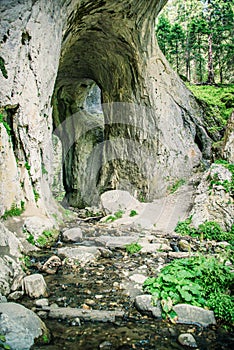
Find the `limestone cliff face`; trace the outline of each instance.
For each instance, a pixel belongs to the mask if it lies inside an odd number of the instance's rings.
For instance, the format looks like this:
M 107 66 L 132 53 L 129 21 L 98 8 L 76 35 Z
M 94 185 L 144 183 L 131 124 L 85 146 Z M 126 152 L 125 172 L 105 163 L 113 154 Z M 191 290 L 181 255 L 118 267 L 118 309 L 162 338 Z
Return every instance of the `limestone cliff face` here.
M 143 1 L 123 0 L 98 1 L 82 0 L 37 0 L 12 1 L 0 0 L 1 30 L 0 34 L 1 48 L 1 73 L 0 106 L 11 129 L 11 133 L 9 167 L 15 170 L 9 171 L 16 182 L 16 188 L 10 200 L 6 200 L 6 196 L 1 196 L 1 211 L 9 209 L 11 203 L 18 203 L 22 200 L 46 212 L 51 202 L 50 188 L 53 181 L 53 172 L 52 131 L 60 137 L 63 147 L 64 183 L 68 202 L 78 206 L 97 203 L 100 193 L 111 188 L 127 189 L 133 193 L 151 198 L 164 195 L 168 179 L 188 177 L 201 160 L 205 145 L 209 140 L 199 118 L 199 109 L 193 97 L 169 66 L 156 44 L 154 30 L 155 17 L 166 2 L 162 0 Z M 1 170 L 1 183 L 5 189 L 8 185 Z M 1 167 L 4 167 L 5 159 L 1 149 Z

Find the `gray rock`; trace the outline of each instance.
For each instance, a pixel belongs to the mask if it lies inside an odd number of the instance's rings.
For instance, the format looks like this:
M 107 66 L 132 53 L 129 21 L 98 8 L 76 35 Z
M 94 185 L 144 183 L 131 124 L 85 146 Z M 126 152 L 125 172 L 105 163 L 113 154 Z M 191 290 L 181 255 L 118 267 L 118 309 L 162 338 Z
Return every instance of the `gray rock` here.
M 154 306 L 152 302 L 152 296 L 147 294 L 143 295 L 140 295 L 136 296 L 135 301 L 135 305 L 138 311 L 139 311 L 144 314 L 148 314 L 154 317 L 154 318 L 158 318 L 161 319 L 161 309 L 159 301 L 157 305 L 158 306 Z
M 24 277 L 24 285 L 25 293 L 31 297 L 32 298 L 38 298 L 42 296 L 47 297 L 48 295 L 48 290 L 43 276 L 39 274 L 35 274 L 31 275 Z
M 14 292 L 9 294 L 8 297 L 9 300 L 13 300 L 16 301 L 22 298 L 24 294 L 24 291 L 16 291 Z
M 162 243 L 140 243 L 142 247 L 141 251 L 139 252 L 144 253 L 156 253 L 158 251 L 171 251 L 172 249 L 169 245 Z
M 101 236 L 95 239 L 95 243 L 96 241 L 99 245 L 100 243 L 103 245 L 109 248 L 125 248 L 126 245 L 133 243 L 138 241 L 139 235 L 135 234 L 133 235 L 116 237 L 114 236 Z
M 233 111 L 227 123 L 225 132 L 224 137 L 224 143 L 222 153 L 223 158 L 227 160 L 230 163 L 234 163 L 234 113 Z
M 148 276 L 146 276 L 142 274 L 134 274 L 132 275 L 128 278 L 132 281 L 137 283 L 141 285 L 143 284 L 147 277 Z
M 178 338 L 178 341 L 181 345 L 190 347 L 195 348 L 197 347 L 197 344 L 195 338 L 191 335 L 193 334 L 187 333 L 183 333 L 185 334 L 180 334 Z
M 0 293 L 0 303 L 4 303 L 7 302 L 7 298 Z
M 45 298 L 41 299 L 39 299 L 35 301 L 35 305 L 39 307 L 48 306 L 49 304 L 49 300 Z
M 27 232 L 31 233 L 34 237 L 36 240 L 41 234 L 42 236 L 43 231 L 53 229 L 55 224 L 54 220 L 50 219 L 49 218 L 45 216 L 41 217 L 37 216 L 31 216 L 24 219 L 24 228 Z
M 54 255 L 55 256 L 52 256 L 46 261 L 42 267 L 42 271 L 43 271 L 49 274 L 55 274 L 58 270 L 58 269 L 62 264 L 61 260 L 58 256 Z
M 0 303 L 0 311 L 1 315 L 0 320 L 0 324 L 1 334 L 5 335 L 6 339 L 6 343 L 9 345 L 12 350 L 29 350 L 32 346 L 34 344 L 34 340 L 40 337 L 46 336 L 49 340 L 50 337 L 49 332 L 44 324 L 37 315 L 30 310 L 21 305 L 16 303 L 11 302 L 9 303 Z
M 121 210 L 125 211 L 130 209 L 131 210 L 132 210 L 138 207 L 140 203 L 139 202 L 139 201 L 132 196 L 131 196 L 129 192 L 125 191 L 117 190 L 111 190 L 113 191 L 108 191 L 102 194 L 101 197 L 101 202 L 104 212 L 105 210 L 106 215 L 117 212 L 117 211 Z
M 83 234 L 81 229 L 79 228 L 71 228 L 71 229 L 64 231 L 62 237 L 63 235 L 63 241 L 66 242 L 81 242 L 83 238 Z
M 189 323 L 194 324 L 192 323 L 197 323 L 205 327 L 212 324 L 216 325 L 216 322 L 213 311 L 203 309 L 203 308 L 186 304 L 176 304 L 173 309 L 177 314 L 178 318 L 177 322 L 180 323 Z
M 197 227 L 206 221 L 214 221 L 220 224 L 223 229 L 229 231 L 234 223 L 234 202 L 233 198 L 230 194 L 225 192 L 223 186 L 219 185 L 213 185 L 211 191 L 210 186 L 212 180 L 223 182 L 224 181 L 231 181 L 232 175 L 230 171 L 222 165 L 218 164 L 212 164 L 209 170 L 205 172 L 198 187 L 195 195 L 194 204 L 193 208 L 190 214 L 192 215 L 192 224 Z
M 83 265 L 89 262 L 96 260 L 101 254 L 98 248 L 96 247 L 77 246 L 79 247 L 63 247 L 58 249 L 58 255 L 60 255 L 73 261 L 76 262 L 76 261 Z

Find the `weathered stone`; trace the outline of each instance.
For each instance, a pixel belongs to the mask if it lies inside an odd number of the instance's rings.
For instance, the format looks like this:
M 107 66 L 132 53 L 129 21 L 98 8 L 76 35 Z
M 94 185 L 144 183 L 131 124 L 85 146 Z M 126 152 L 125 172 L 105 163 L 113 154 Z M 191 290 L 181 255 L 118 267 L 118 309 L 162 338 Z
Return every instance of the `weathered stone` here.
M 192 335 L 193 334 L 187 333 L 183 333 L 185 334 L 180 334 L 178 338 L 178 341 L 181 345 L 190 347 L 195 348 L 197 347 L 197 345 L 196 341 Z
M 24 277 L 24 285 L 25 293 L 31 297 L 32 298 L 38 298 L 42 296 L 47 297 L 48 295 L 48 291 L 47 286 L 44 279 L 42 275 L 38 274 L 35 274 L 31 275 Z
M 8 344 L 12 350 L 29 350 L 32 346 L 37 338 L 41 338 L 41 341 L 45 336 L 49 341 L 50 337 L 49 332 L 45 325 L 35 313 L 21 305 L 16 303 L 11 302 L 9 303 L 0 303 L 0 311 L 1 315 L 0 320 L 0 324 L 1 334 L 4 334 L 6 338 L 6 344 Z
M 63 241 L 66 242 L 81 242 L 83 237 L 82 231 L 81 229 L 77 227 L 78 228 L 72 228 L 63 232 Z
M 101 204 L 106 214 L 106 215 L 117 212 L 120 210 L 124 211 L 129 210 L 133 210 L 139 206 L 139 201 L 132 196 L 131 196 L 129 192 L 125 191 L 115 190 L 111 190 L 113 191 L 108 191 L 101 195 Z
M 24 228 L 25 230 L 33 235 L 35 239 L 42 235 L 43 231 L 53 229 L 55 224 L 54 220 L 50 219 L 49 218 L 44 216 L 42 217 L 34 216 L 30 216 L 32 217 L 27 217 L 24 221 Z
M 101 254 L 97 247 L 96 247 L 77 246 L 79 247 L 67 247 L 59 248 L 58 251 L 58 255 L 60 255 L 66 258 L 68 258 L 75 262 L 77 261 L 78 263 L 85 264 L 92 261 L 96 260 Z
M 41 299 L 39 299 L 35 301 L 35 305 L 38 307 L 42 307 L 50 305 L 49 304 L 49 300 L 45 298 Z
M 55 256 L 52 256 L 46 261 L 42 267 L 42 271 L 43 271 L 49 274 L 55 274 L 58 270 L 59 266 L 63 265 L 62 264 L 61 259 L 57 256 L 53 255 Z
M 89 310 L 67 307 L 44 307 L 43 309 L 47 311 L 49 311 L 49 317 L 57 319 L 70 319 L 77 318 L 77 317 L 81 320 L 89 321 L 106 322 L 114 322 L 119 318 L 123 318 L 124 314 L 124 311 L 120 310 L 109 311 L 107 310 Z
M 13 300 L 16 301 L 22 298 L 24 294 L 24 292 L 22 291 L 16 291 L 14 292 L 9 294 L 8 297 L 9 300 Z
M 221 183 L 225 181 L 231 182 L 232 174 L 227 168 L 222 165 L 218 164 L 213 164 L 208 171 L 205 172 L 195 194 L 194 205 L 192 210 L 190 214 L 192 215 L 192 224 L 197 227 L 206 221 L 214 221 L 220 224 L 223 229 L 229 231 L 234 223 L 234 201 L 232 196 L 228 193 L 226 193 L 222 185 L 213 185 L 211 190 L 211 181 Z
M 134 235 L 114 237 L 115 236 L 101 236 L 95 239 L 95 243 L 96 241 L 99 245 L 100 243 L 109 248 L 125 248 L 125 246 L 132 243 L 137 242 L 139 236 L 136 234 L 134 234 Z
M 187 252 L 191 251 L 191 247 L 189 243 L 185 240 L 180 240 L 178 243 L 178 244 L 180 251 Z
M 180 323 L 189 323 L 194 324 L 192 323 L 197 323 L 205 327 L 212 324 L 216 324 L 216 322 L 213 311 L 203 309 L 203 308 L 186 304 L 178 304 L 173 307 L 173 309 L 177 314 L 178 318 L 177 322 Z
M 132 275 L 128 278 L 132 281 L 137 283 L 141 285 L 143 284 L 147 277 L 148 276 L 146 276 L 142 274 L 134 274 Z
M 152 296 L 147 294 L 143 295 L 140 295 L 136 296 L 135 301 L 135 305 L 138 310 L 139 311 L 144 314 L 148 314 L 156 318 L 161 318 L 161 308 L 159 302 L 155 307 L 152 302 Z

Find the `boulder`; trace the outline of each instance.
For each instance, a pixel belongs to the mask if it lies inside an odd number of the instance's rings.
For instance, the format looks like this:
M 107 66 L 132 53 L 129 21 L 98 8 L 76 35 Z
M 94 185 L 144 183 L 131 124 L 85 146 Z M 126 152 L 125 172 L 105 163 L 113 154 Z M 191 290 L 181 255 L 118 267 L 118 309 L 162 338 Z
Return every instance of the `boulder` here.
M 96 260 L 101 254 L 97 247 L 95 247 L 77 246 L 79 247 L 63 247 L 58 249 L 58 253 L 61 257 L 65 257 L 67 263 L 70 259 L 71 263 L 78 263 L 83 265 L 89 262 Z
M 181 345 L 194 348 L 197 348 L 197 344 L 195 339 L 194 338 L 192 334 L 188 333 L 183 333 L 185 334 L 180 334 L 178 338 L 178 341 Z
M 147 294 L 143 294 L 145 295 L 140 295 L 136 296 L 135 301 L 135 305 L 138 311 L 144 314 L 147 314 L 152 316 L 155 318 L 161 319 L 161 309 L 159 301 L 156 306 L 153 305 L 152 300 L 152 296 Z
M 62 264 L 61 259 L 57 256 L 53 255 L 55 256 L 52 256 L 46 261 L 42 267 L 42 271 L 43 271 L 49 274 L 55 274 L 58 270 L 59 266 L 63 265 Z
M 25 293 L 31 297 L 32 298 L 38 298 L 42 296 L 47 297 L 48 295 L 48 290 L 43 276 L 39 274 L 35 274 L 31 275 L 24 277 L 24 285 Z
M 72 228 L 67 230 L 63 232 L 63 241 L 66 242 L 81 242 L 83 238 L 83 234 L 81 229 L 77 227 L 78 228 Z
M 173 310 L 177 313 L 178 319 L 177 318 L 177 323 L 185 323 L 185 324 L 189 323 L 193 324 L 193 323 L 197 324 L 197 323 L 205 327 L 213 324 L 215 326 L 216 322 L 213 311 L 203 309 L 203 308 L 186 304 L 178 304 L 173 307 Z
M 133 210 L 137 208 L 140 204 L 140 202 L 132 196 L 131 196 L 129 192 L 120 190 L 113 190 L 105 192 L 101 196 L 101 204 L 106 215 L 117 212 L 120 210 L 124 211 L 129 210 Z
M 0 303 L 0 315 L 1 313 L 0 322 L 0 333 L 5 336 L 6 340 L 5 344 L 9 345 L 11 350 L 29 350 L 38 338 L 43 342 L 43 338 L 48 343 L 50 339 L 50 334 L 44 323 L 41 320 L 35 313 L 21 305 L 13 302 L 7 303 Z M 1 339 L 0 342 L 1 345 Z

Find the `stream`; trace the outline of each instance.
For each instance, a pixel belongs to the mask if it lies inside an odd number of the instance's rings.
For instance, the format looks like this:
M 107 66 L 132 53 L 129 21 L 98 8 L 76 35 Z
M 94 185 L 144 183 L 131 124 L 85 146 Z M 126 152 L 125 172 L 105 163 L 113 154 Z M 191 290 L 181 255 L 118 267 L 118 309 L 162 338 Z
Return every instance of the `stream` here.
M 32 349 L 37 350 L 47 350 L 112 349 L 155 349 L 160 350 L 189 349 L 178 342 L 178 335 L 185 333 L 191 333 L 196 341 L 196 349 L 205 350 L 230 350 L 233 345 L 234 335 L 217 326 L 211 326 L 204 328 L 198 325 L 193 325 L 172 324 L 164 320 L 157 320 L 149 316 L 140 314 L 135 307 L 134 302 L 135 295 L 143 294 L 140 289 L 140 284 L 131 280 L 131 276 L 142 274 L 151 275 L 155 274 L 161 266 L 171 260 L 169 253 L 161 250 L 154 254 L 141 252 L 130 255 L 120 247 L 112 246 L 104 250 L 102 255 L 87 263 L 77 263 L 68 259 L 64 259 L 56 274 L 49 274 L 41 271 L 41 267 L 51 256 L 58 255 L 59 248 L 64 247 L 74 248 L 79 246 L 86 247 L 97 245 L 95 238 L 108 235 L 114 238 L 139 233 L 135 232 L 109 228 L 98 224 L 83 224 L 81 228 L 84 236 L 82 242 L 76 243 L 63 243 L 60 239 L 55 246 L 35 253 L 30 257 L 32 264 L 30 268 L 30 273 L 42 273 L 49 289 L 49 295 L 47 299 L 48 306 L 77 308 L 85 310 L 94 310 L 109 311 L 120 310 L 124 312 L 124 316 L 111 322 L 105 322 L 85 321 L 77 317 L 69 319 L 65 317 L 51 318 L 46 310 L 36 305 L 36 301 L 26 296 L 21 300 L 22 304 L 36 312 L 45 323 L 51 332 L 52 336 L 50 344 L 42 346 L 34 345 Z M 160 237 L 159 233 L 154 235 L 156 240 L 171 243 L 173 237 Z M 145 232 L 140 234 L 144 236 Z

